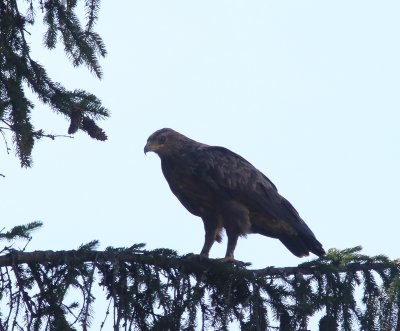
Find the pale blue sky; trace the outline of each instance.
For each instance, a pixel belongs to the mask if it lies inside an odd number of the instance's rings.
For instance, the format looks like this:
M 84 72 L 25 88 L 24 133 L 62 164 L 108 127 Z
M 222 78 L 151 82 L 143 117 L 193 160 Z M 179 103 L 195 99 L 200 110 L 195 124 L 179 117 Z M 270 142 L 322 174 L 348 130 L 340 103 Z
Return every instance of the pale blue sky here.
M 71 88 L 84 88 L 97 95 L 112 112 L 111 118 L 101 123 L 110 138 L 106 143 L 94 141 L 84 134 L 76 134 L 74 139 L 43 140 L 36 143 L 33 169 L 20 169 L 17 159 L 9 155 L 0 141 L 1 171 L 7 178 L 1 178 L 2 225 L 6 227 L 41 219 L 45 227 L 36 233 L 28 249 L 72 249 L 93 239 L 99 239 L 102 246 L 127 246 L 144 241 L 148 248 L 168 247 L 182 254 L 200 251 L 203 241 L 203 226 L 201 220 L 188 213 L 171 193 L 162 175 L 158 157 L 154 154 L 143 155 L 143 148 L 148 136 L 158 128 L 170 127 L 203 143 L 225 146 L 246 158 L 273 181 L 281 192 L 296 208 L 326 249 L 334 247 L 339 249 L 362 245 L 366 254 L 384 254 L 398 259 L 400 163 L 400 96 L 400 2 L 394 1 L 172 1 L 103 1 L 97 29 L 104 39 L 109 53 L 103 61 L 104 79 L 99 81 L 84 68 L 74 69 L 65 58 L 61 49 L 49 53 L 40 47 L 42 28 L 35 27 L 30 38 L 36 59 L 47 67 L 51 76 Z M 254 267 L 295 265 L 306 260 L 294 257 L 279 241 L 255 235 L 238 242 L 235 258 L 253 263 Z M 65 134 L 69 124 L 38 103 L 33 115 L 37 127 L 44 125 L 50 133 Z M 223 257 L 226 240 L 221 244 L 216 244 L 211 251 L 211 257 Z

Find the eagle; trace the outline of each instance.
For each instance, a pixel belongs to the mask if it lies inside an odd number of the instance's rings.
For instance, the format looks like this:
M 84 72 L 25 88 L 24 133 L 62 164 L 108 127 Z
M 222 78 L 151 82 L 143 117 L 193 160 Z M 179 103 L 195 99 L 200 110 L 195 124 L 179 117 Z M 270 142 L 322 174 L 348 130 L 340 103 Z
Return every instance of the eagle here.
M 212 146 L 195 141 L 169 128 L 163 128 L 150 135 L 144 148 L 144 152 L 155 152 L 160 157 L 162 171 L 172 192 L 189 212 L 199 217 L 203 220 L 205 232 L 205 241 L 199 256 L 207 257 L 214 242 L 221 242 L 223 228 L 227 237 L 227 248 L 224 260 L 229 261 L 234 261 L 234 251 L 239 237 L 254 233 L 273 238 L 279 239 L 287 249 L 297 257 L 303 257 L 308 256 L 310 252 L 320 257 L 325 254 L 322 244 L 318 241 L 313 233 L 290 202 L 278 193 L 276 186 L 259 170 L 241 156 L 224 147 Z

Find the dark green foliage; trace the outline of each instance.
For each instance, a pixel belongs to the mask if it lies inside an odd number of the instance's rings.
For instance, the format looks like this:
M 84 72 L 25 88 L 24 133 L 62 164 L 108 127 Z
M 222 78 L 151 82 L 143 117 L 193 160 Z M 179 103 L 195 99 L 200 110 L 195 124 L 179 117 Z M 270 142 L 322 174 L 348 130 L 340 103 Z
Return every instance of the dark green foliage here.
M 336 331 L 338 328 L 335 318 L 331 317 L 333 316 L 326 315 L 322 317 L 319 322 L 319 330 L 328 331 Z
M 40 100 L 54 111 L 63 115 L 70 120 L 69 134 L 75 133 L 79 129 L 85 131 L 93 138 L 100 140 L 106 140 L 107 136 L 95 121 L 102 119 L 109 116 L 107 109 L 103 107 L 99 99 L 91 93 L 78 89 L 71 91 L 67 90 L 59 83 L 52 80 L 48 75 L 44 67 L 31 58 L 29 44 L 26 40 L 29 26 L 34 24 L 36 15 L 43 13 L 43 21 L 47 28 L 44 39 L 44 45 L 50 49 L 55 47 L 58 40 L 62 40 L 66 54 L 74 66 L 85 65 L 100 79 L 102 74 L 98 60 L 99 56 L 104 57 L 106 53 L 105 47 L 101 38 L 93 29 L 98 13 L 100 0 L 85 1 L 86 19 L 86 25 L 83 29 L 76 13 L 78 1 L 53 0 L 49 1 L 20 1 L 24 7 L 28 4 L 25 15 L 21 11 L 16 0 L 0 1 L 0 123 L 0 133 L 5 137 L 4 131 L 8 130 L 12 132 L 16 151 L 23 167 L 31 166 L 31 155 L 35 140 L 45 137 L 54 139 L 55 135 L 45 134 L 43 130 L 34 128 L 31 122 L 31 113 L 34 108 L 33 104 L 27 97 L 25 91 L 27 87 L 37 95 Z
M 12 229 L 4 233 L 3 234 L 1 230 L 0 232 L 0 240 L 5 239 L 11 241 L 9 240 L 14 240 L 20 238 L 26 239 L 30 239 L 31 237 L 31 232 L 41 227 L 42 226 L 42 222 L 38 221 L 34 221 L 25 225 L 21 225 L 13 227 Z
M 109 248 L 104 251 L 94 251 L 98 243 L 94 240 L 75 251 L 40 251 L 27 253 L 6 250 L 0 258 L 1 273 L 0 304 L 10 310 L 2 310 L 0 329 L 7 329 L 14 323 L 25 330 L 59 330 L 88 329 L 93 318 L 91 306 L 95 299 L 92 293 L 92 286 L 97 282 L 104 291 L 114 318 L 110 321 L 108 312 L 101 329 L 107 328 L 104 323 L 112 323 L 115 329 L 142 330 L 230 330 L 232 321 L 243 330 L 308 330 L 309 319 L 318 313 L 324 313 L 319 322 L 320 330 L 328 331 L 345 330 L 396 330 L 399 326 L 400 288 L 400 264 L 383 256 L 370 257 L 360 254 L 360 247 L 340 251 L 331 249 L 325 257 L 292 267 L 251 270 L 242 265 L 226 263 L 193 255 L 179 256 L 169 249 L 145 250 L 143 243 L 129 248 Z M 74 302 L 68 302 L 65 295 L 74 288 L 79 294 Z

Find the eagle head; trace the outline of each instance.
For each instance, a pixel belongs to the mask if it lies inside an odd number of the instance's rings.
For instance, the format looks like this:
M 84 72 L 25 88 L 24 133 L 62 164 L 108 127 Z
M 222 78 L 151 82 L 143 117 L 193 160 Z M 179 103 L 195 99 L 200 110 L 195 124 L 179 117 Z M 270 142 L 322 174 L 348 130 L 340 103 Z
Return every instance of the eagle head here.
M 190 139 L 183 135 L 169 128 L 164 128 L 157 131 L 150 135 L 144 148 L 144 153 L 150 152 L 154 152 L 159 155 L 163 155 L 171 153 L 174 150 L 179 150 L 179 146 L 181 146 L 184 141 Z

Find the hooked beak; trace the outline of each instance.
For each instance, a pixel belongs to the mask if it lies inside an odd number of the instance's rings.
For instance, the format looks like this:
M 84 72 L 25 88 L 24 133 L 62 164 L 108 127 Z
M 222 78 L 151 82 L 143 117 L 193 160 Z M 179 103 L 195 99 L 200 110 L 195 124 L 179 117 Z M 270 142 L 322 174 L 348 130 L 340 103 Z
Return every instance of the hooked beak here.
M 144 148 L 144 153 L 147 154 L 147 152 L 151 152 L 153 151 L 151 147 L 151 144 L 147 143 Z

